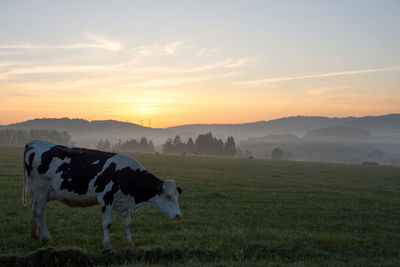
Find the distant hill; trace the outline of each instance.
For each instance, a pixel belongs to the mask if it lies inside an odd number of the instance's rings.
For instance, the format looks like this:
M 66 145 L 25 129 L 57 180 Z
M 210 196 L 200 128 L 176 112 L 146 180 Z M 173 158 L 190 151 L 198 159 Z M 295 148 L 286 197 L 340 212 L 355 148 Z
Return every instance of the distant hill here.
M 300 136 L 305 135 L 308 131 L 319 128 L 342 127 L 353 127 L 362 128 L 369 131 L 374 135 L 391 135 L 400 134 L 400 114 L 392 114 L 388 115 L 379 116 L 357 117 L 335 118 L 312 116 L 302 116 L 290 117 L 267 121 L 261 121 L 252 123 L 236 124 L 200 124 L 186 125 L 167 128 L 179 132 L 196 134 L 209 131 L 216 135 L 225 135 L 229 133 L 242 139 L 246 137 L 259 137 L 268 135 L 285 134 L 294 134 Z
M 62 118 L 60 119 L 48 118 L 29 120 L 24 122 L 1 126 L 0 129 L 17 129 L 21 130 L 38 129 L 55 129 L 69 132 L 72 136 L 72 140 L 77 144 L 85 146 L 92 147 L 101 139 L 107 139 L 112 143 L 117 143 L 120 138 L 123 141 L 134 138 L 138 140 L 143 136 L 147 137 L 147 138 L 159 143 L 165 142 L 165 136 L 172 136 L 176 133 L 170 133 L 170 131 L 162 129 L 157 129 L 140 126 L 140 125 L 112 120 L 96 121 L 89 121 L 81 119 L 76 119 Z
M 361 128 L 353 127 L 341 127 L 337 127 L 321 128 L 312 130 L 306 133 L 303 139 L 315 141 L 319 140 L 326 141 L 330 140 L 334 141 L 339 140 L 343 142 L 359 140 L 359 141 L 364 140 L 369 140 L 372 136 L 371 132 L 367 130 Z
M 88 146 L 92 146 L 96 144 L 99 139 L 109 139 L 112 143 L 118 142 L 118 139 L 125 140 L 133 138 L 138 139 L 143 136 L 152 140 L 156 144 L 164 144 L 167 138 L 173 138 L 178 133 L 185 142 L 188 137 L 196 138 L 200 134 L 211 132 L 214 136 L 225 139 L 229 136 L 234 136 L 237 141 L 245 140 L 249 138 L 265 137 L 274 139 L 297 138 L 293 136 L 286 136 L 274 137 L 274 135 L 282 135 L 289 134 L 301 137 L 311 130 L 318 129 L 336 127 L 352 127 L 365 129 L 375 136 L 379 135 L 391 136 L 400 135 L 400 114 L 389 114 L 391 115 L 360 117 L 334 118 L 311 116 L 302 116 L 290 117 L 273 120 L 239 124 L 199 124 L 176 126 L 163 129 L 158 129 L 140 126 L 140 125 L 112 120 L 105 120 L 91 121 L 80 119 L 61 118 L 61 119 L 48 118 L 36 119 L 14 124 L 0 126 L 0 129 L 19 129 L 23 130 L 36 129 L 54 129 L 68 131 L 71 135 L 73 140 L 78 144 Z
M 296 135 L 290 134 L 277 134 L 273 135 L 269 135 L 261 137 L 256 137 L 250 138 L 247 140 L 248 142 L 259 143 L 292 143 L 297 142 L 301 140 L 301 138 Z
M 97 121 L 90 121 L 82 119 L 78 119 L 60 118 L 61 119 L 53 118 L 43 118 L 39 119 L 29 120 L 24 122 L 6 125 L 1 127 L 3 127 L 23 130 L 30 129 L 53 129 L 73 131 L 83 131 L 83 132 L 95 130 L 101 130 L 113 128 L 124 129 L 146 129 L 148 128 L 135 124 L 129 123 L 111 120 Z

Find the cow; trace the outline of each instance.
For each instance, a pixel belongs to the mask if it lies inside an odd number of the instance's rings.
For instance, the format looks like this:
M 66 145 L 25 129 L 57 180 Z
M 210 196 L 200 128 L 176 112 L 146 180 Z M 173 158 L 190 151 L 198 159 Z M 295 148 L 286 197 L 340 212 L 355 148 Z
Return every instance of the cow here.
M 176 187 L 174 179 L 163 181 L 144 169 L 140 163 L 131 157 L 121 154 L 61 145 L 42 140 L 32 140 L 26 144 L 23 156 L 24 184 L 22 200 L 25 206 L 27 201 L 27 193 L 31 194 L 31 236 L 39 239 L 38 228 L 44 240 L 50 243 L 53 242 L 47 227 L 45 217 L 45 210 L 47 202 L 51 200 L 57 200 L 70 207 L 85 207 L 99 204 L 102 212 L 102 223 L 104 234 L 103 245 L 105 249 L 110 248 L 109 231 L 111 226 L 112 210 L 116 211 L 123 219 L 123 226 L 127 243 L 133 245 L 132 239 L 129 228 L 131 218 L 130 213 L 144 205 L 151 205 L 155 207 L 171 219 L 178 220 L 182 217 L 178 202 L 179 196 L 182 192 L 182 188 Z

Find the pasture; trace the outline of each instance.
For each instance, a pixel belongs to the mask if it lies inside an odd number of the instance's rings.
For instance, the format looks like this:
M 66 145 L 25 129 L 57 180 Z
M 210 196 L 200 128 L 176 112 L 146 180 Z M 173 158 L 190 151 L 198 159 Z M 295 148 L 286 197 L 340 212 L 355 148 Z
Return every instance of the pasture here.
M 111 251 L 103 251 L 101 242 L 103 236 L 100 207 L 80 208 L 70 208 L 54 201 L 47 205 L 47 224 L 55 243 L 50 246 L 30 237 L 29 208 L 22 205 L 22 148 L 8 148 L 2 147 L 0 153 L 0 265 L 39 263 L 51 265 L 76 263 L 100 265 L 117 264 L 170 265 L 201 266 L 205 265 L 230 266 L 274 266 L 361 265 L 400 266 L 400 168 L 377 166 L 364 166 L 283 161 L 251 160 L 205 157 L 144 154 L 132 154 L 148 170 L 163 180 L 173 178 L 183 190 L 180 201 L 183 218 L 180 222 L 172 221 L 150 206 L 142 207 L 132 217 L 131 231 L 135 247 L 130 249 L 126 244 L 120 218 L 115 214 L 110 233 Z

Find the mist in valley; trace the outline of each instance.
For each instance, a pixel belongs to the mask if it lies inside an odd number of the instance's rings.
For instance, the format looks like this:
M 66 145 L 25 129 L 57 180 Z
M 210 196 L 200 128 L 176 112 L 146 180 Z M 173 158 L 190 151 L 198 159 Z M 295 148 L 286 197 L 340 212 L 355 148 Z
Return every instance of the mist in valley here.
M 151 150 L 138 150 L 161 153 L 172 150 L 165 150 L 165 143 L 174 141 L 178 137 L 180 143 L 186 144 L 191 137 L 191 142 L 196 143 L 196 139 L 201 135 L 211 133 L 213 138 L 223 143 L 232 135 L 236 146 L 236 151 L 233 156 L 249 159 L 253 158 L 279 160 L 287 160 L 365 164 L 400 165 L 400 115 L 393 114 L 384 116 L 366 117 L 333 118 L 321 117 L 310 117 L 298 116 L 269 121 L 239 124 L 207 124 L 185 125 L 167 128 L 152 128 L 130 123 L 110 120 L 102 121 L 89 121 L 81 119 L 37 119 L 15 124 L 1 126 L 0 131 L 11 129 L 18 131 L 30 131 L 34 129 L 45 129 L 66 132 L 70 135 L 70 145 L 80 146 L 95 149 L 115 150 L 124 148 L 121 144 L 144 141 L 151 142 Z M 184 150 L 184 155 L 201 155 L 198 148 L 194 147 Z M 99 143 L 103 144 L 108 143 L 106 147 L 99 147 Z

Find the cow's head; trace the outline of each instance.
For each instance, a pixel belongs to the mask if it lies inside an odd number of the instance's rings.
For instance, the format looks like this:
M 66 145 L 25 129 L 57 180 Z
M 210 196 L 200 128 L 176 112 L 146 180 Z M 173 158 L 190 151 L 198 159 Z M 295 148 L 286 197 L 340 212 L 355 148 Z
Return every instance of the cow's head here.
M 175 180 L 166 180 L 158 189 L 157 195 L 151 199 L 152 204 L 156 207 L 165 215 L 172 219 L 178 220 L 181 219 L 182 215 L 180 211 L 178 200 L 179 196 L 182 192 L 182 190 L 180 187 L 176 187 Z

